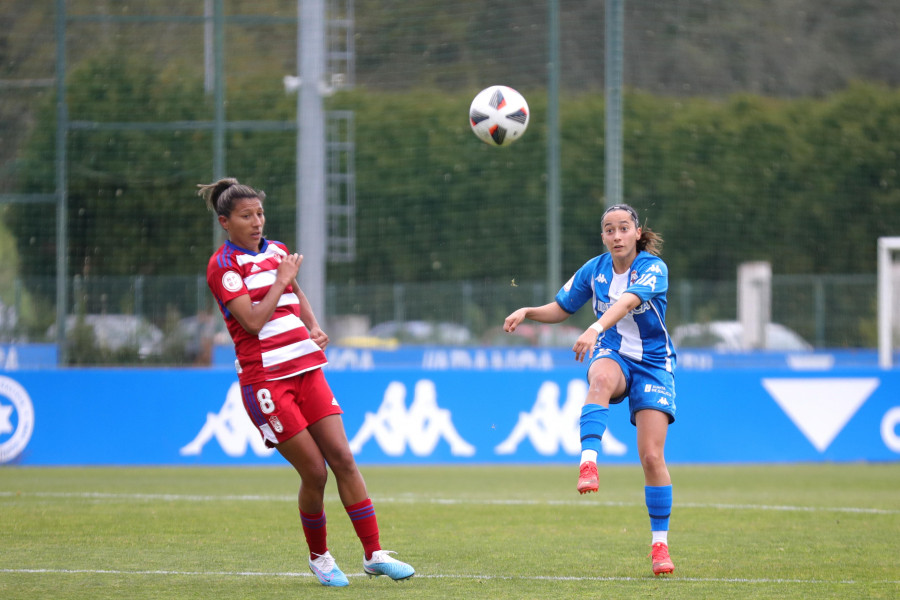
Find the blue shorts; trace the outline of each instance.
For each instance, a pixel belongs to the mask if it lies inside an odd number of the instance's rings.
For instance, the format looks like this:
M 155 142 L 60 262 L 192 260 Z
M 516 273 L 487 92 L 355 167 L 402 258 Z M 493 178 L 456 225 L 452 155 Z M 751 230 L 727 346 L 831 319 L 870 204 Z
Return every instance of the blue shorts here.
M 635 425 L 635 414 L 641 410 L 650 409 L 666 413 L 670 424 L 675 421 L 676 406 L 675 401 L 674 374 L 663 369 L 651 366 L 630 359 L 621 355 L 617 352 L 606 348 L 600 348 L 591 361 L 591 366 L 596 360 L 607 359 L 614 360 L 620 367 L 625 378 L 626 384 L 626 392 L 621 396 L 610 400 L 610 404 L 618 404 L 627 398 L 630 411 L 630 422 Z

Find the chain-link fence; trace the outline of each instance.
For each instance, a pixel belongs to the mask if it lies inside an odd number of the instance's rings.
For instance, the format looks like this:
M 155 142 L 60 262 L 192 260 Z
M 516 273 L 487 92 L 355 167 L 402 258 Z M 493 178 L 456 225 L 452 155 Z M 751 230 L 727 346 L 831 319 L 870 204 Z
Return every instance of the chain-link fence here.
M 216 309 L 204 284 L 206 261 L 222 238 L 194 188 L 226 173 L 267 192 L 267 235 L 303 252 L 297 233 L 297 0 L 10 0 L 4 4 L 0 42 L 0 254 L 0 335 L 4 341 L 53 342 L 60 317 L 73 321 L 68 362 L 195 362 L 198 352 L 180 349 Z M 559 255 L 562 280 L 601 250 L 597 220 L 604 204 L 606 2 L 414 1 L 329 0 L 326 4 L 326 76 L 320 87 L 331 122 L 329 182 L 333 191 L 324 304 L 318 308 L 336 337 L 366 338 L 370 328 L 389 322 L 423 321 L 466 330 L 465 343 L 497 343 L 491 332 L 517 306 L 550 302 L 560 282 L 549 284 L 548 179 L 548 114 L 558 99 L 561 174 Z M 900 5 L 847 0 L 766 2 L 632 0 L 624 3 L 624 197 L 666 241 L 662 255 L 670 266 L 669 325 L 737 319 L 736 267 L 744 261 L 768 260 L 774 269 L 772 317 L 818 347 L 876 347 L 875 247 L 878 236 L 900 233 L 900 100 L 899 39 Z M 532 110 L 530 130 L 511 148 L 489 148 L 471 134 L 465 115 L 476 91 L 499 82 L 523 91 Z M 162 340 L 150 351 L 134 341 L 120 354 L 96 352 L 96 334 L 78 337 L 78 316 L 138 315 L 144 336 Z M 548 98 L 552 11 L 559 11 L 559 98 Z

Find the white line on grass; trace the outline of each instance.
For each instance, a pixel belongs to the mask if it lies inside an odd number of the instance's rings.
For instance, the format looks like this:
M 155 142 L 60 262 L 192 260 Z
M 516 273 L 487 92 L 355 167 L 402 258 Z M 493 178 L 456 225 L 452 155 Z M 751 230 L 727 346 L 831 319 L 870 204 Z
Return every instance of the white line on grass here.
M 0 491 L 0 498 L 30 497 L 69 498 L 92 500 L 130 501 L 135 500 L 154 501 L 217 502 L 223 501 L 266 502 L 296 501 L 296 495 L 218 495 L 150 494 L 87 492 L 10 492 Z M 612 507 L 628 507 L 645 506 L 641 503 L 627 502 L 576 500 L 487 499 L 465 498 L 427 498 L 415 496 L 376 497 L 374 502 L 381 503 L 432 504 L 451 505 L 554 506 L 577 506 L 592 505 Z M 678 508 L 812 512 L 831 512 L 888 515 L 900 514 L 900 510 L 859 507 L 840 507 L 707 503 L 678 503 Z
M 570 581 L 621 582 L 664 581 L 694 583 L 797 584 L 820 585 L 900 585 L 900 580 L 888 580 L 865 582 L 853 580 L 838 580 L 779 578 L 706 578 L 670 576 L 663 578 L 638 577 L 532 576 L 483 575 L 467 574 L 426 574 L 416 573 L 415 579 L 499 580 L 504 581 Z M 0 568 L 0 573 L 13 574 L 61 574 L 116 575 L 149 576 L 155 575 L 193 577 L 313 577 L 312 573 L 296 572 L 208 571 L 142 570 L 91 569 L 20 569 Z M 347 573 L 347 577 L 364 577 L 365 573 Z

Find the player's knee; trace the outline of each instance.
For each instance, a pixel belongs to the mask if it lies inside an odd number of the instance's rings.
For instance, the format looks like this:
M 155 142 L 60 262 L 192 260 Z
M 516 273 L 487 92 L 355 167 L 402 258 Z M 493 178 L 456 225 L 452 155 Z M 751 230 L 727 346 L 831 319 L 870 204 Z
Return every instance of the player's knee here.
M 328 461 L 330 466 L 336 477 L 341 478 L 347 475 L 354 475 L 358 470 L 353 454 L 348 447 L 337 452 L 332 456 L 330 456 Z
M 598 395 L 609 396 L 613 390 L 615 383 L 614 379 L 607 372 L 601 371 L 591 375 L 589 381 L 589 393 L 598 394 Z
M 654 447 L 642 449 L 639 454 L 642 466 L 645 472 L 650 473 L 655 473 L 660 472 L 666 469 L 665 461 L 663 452 L 661 448 Z
M 314 497 L 322 497 L 325 491 L 327 479 L 327 476 L 321 477 L 311 477 L 301 477 L 300 492 L 301 498 L 305 495 L 309 496 L 310 494 Z

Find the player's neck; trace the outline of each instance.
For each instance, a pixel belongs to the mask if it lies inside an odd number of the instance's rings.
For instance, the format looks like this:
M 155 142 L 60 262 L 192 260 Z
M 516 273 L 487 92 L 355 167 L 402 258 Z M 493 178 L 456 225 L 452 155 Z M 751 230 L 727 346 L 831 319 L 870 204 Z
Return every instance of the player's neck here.
M 613 270 L 615 274 L 621 274 L 627 272 L 630 268 L 634 261 L 636 257 L 636 252 L 635 254 L 631 254 L 626 257 L 619 258 L 617 257 L 613 257 Z

